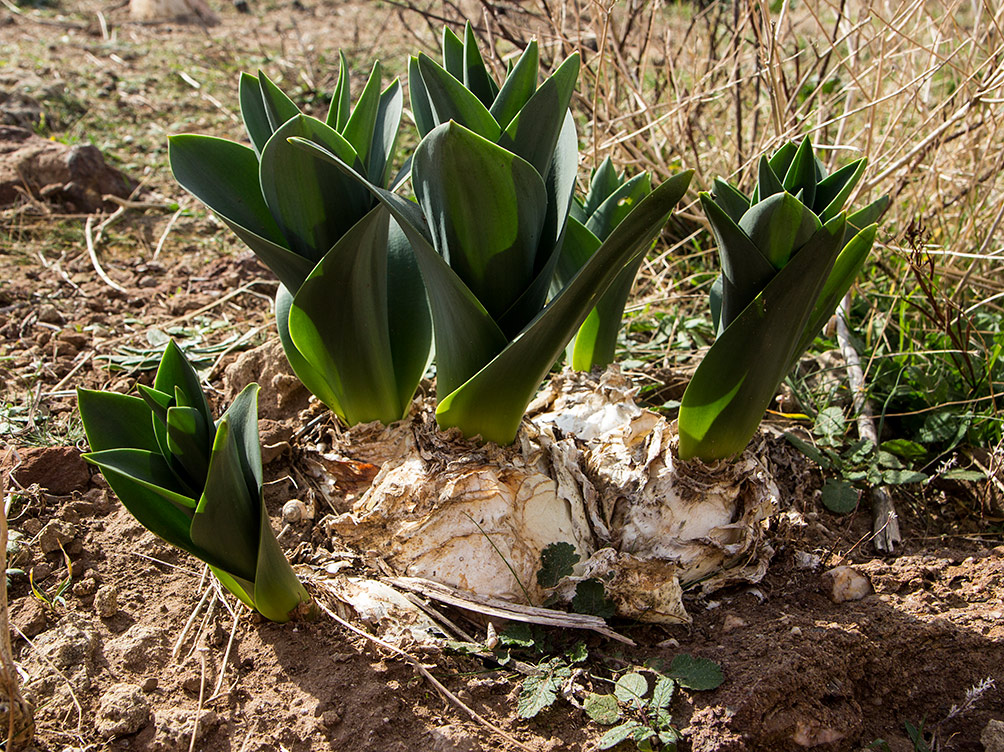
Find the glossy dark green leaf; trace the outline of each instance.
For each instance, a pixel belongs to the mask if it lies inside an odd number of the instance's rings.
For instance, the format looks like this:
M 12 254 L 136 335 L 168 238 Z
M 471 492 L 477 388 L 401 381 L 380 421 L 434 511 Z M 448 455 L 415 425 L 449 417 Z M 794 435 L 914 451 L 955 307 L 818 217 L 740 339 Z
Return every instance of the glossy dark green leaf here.
M 846 480 L 830 478 L 825 481 L 821 493 L 821 500 L 824 506 L 832 512 L 839 514 L 848 514 L 856 509 L 861 495 L 859 490 Z
M 386 424 L 401 419 L 407 410 L 410 399 L 402 404 L 396 381 L 388 327 L 387 254 L 389 215 L 383 207 L 377 206 L 342 237 L 308 277 L 294 298 L 289 317 L 289 331 L 297 350 L 323 375 L 344 411 L 343 417 L 350 425 L 378 420 Z M 421 374 L 413 381 L 416 387 Z
M 326 125 L 339 132 L 343 131 L 349 119 L 351 113 L 350 106 L 350 76 L 348 64 L 343 52 L 339 50 L 339 72 L 326 120 Z
M 683 397 L 679 418 L 680 439 L 679 453 L 682 460 L 697 457 L 706 460 L 725 458 L 741 452 L 755 432 L 766 408 L 787 371 L 794 351 L 839 250 L 845 222 L 842 216 L 820 228 L 808 243 L 725 330 L 702 360 Z
M 645 254 L 639 254 L 636 259 L 626 266 L 614 280 L 583 323 L 572 342 L 571 367 L 576 370 L 589 371 L 595 368 L 604 368 L 614 362 L 618 337 L 626 303 L 640 267 L 645 258 Z
M 237 143 L 205 136 L 183 134 L 169 138 L 169 157 L 174 175 L 180 184 L 217 214 L 277 276 L 285 284 L 295 290 L 313 267 L 313 262 L 298 255 L 290 250 L 262 195 L 259 183 L 258 158 L 253 150 Z
M 174 406 L 167 410 L 166 432 L 168 449 L 184 469 L 190 479 L 192 487 L 198 488 L 205 482 L 209 456 L 212 444 L 209 429 L 196 408 L 184 406 Z
M 323 372 L 314 367 L 299 351 L 293 342 L 289 329 L 289 314 L 293 301 L 293 295 L 281 284 L 277 291 L 275 302 L 277 328 L 281 345 L 294 373 L 307 389 L 337 415 L 344 418 L 344 410 L 339 397 L 333 390 Z
M 599 207 L 623 182 L 613 165 L 610 158 L 606 157 L 593 172 L 587 194 L 583 203 L 583 213 L 585 218 L 580 220 L 585 224 Z
M 771 196 L 783 192 L 784 190 L 783 184 L 780 178 L 771 167 L 769 161 L 765 156 L 761 156 L 758 165 L 758 177 L 757 184 L 751 204 L 754 206 L 764 201 Z
M 403 95 L 399 80 L 395 80 L 381 93 L 367 167 L 367 175 L 370 181 L 381 186 L 387 186 L 392 165 L 391 161 L 396 147 L 403 108 Z
M 713 184 L 713 196 L 715 202 L 729 217 L 736 225 L 745 213 L 749 210 L 751 203 L 749 198 L 738 189 L 722 179 L 716 178 Z
M 784 190 L 794 195 L 800 193 L 802 203 L 809 208 L 815 206 L 816 181 L 816 163 L 810 139 L 806 137 L 801 143 L 794 155 L 791 163 L 783 179 Z
M 105 450 L 84 455 L 85 459 L 100 468 L 104 474 L 115 473 L 145 488 L 165 500 L 181 507 L 195 508 L 196 500 L 186 495 L 178 483 L 174 473 L 160 452 L 137 449 L 125 448 Z
M 151 418 L 149 422 L 157 443 L 157 450 L 166 458 L 170 458 L 171 454 L 167 440 L 167 430 L 166 425 L 168 408 L 175 402 L 173 396 L 141 384 L 137 384 L 137 389 L 148 408 Z
M 576 52 L 567 58 L 551 76 L 540 86 L 506 128 L 503 137 L 488 140 L 498 140 L 500 145 L 518 155 L 531 164 L 542 177 L 546 177 L 566 116 L 578 75 L 580 60 Z
M 888 195 L 887 195 L 879 198 L 869 204 L 863 208 L 854 212 L 847 217 L 848 228 L 847 235 L 853 234 L 870 225 L 876 222 L 885 211 L 891 201 Z M 848 239 L 845 235 L 845 243 Z
M 357 179 L 390 210 L 412 245 L 428 291 L 436 342 L 437 364 L 437 394 L 446 394 L 464 382 L 506 345 L 506 339 L 496 323 L 465 284 L 433 247 L 424 216 L 418 205 L 368 182 L 335 155 L 307 140 L 293 139 L 297 145 L 329 161 Z
M 259 69 L 257 76 L 259 83 L 265 111 L 270 126 L 273 133 L 289 120 L 301 114 L 298 106 Z
M 213 416 L 201 386 L 201 380 L 174 340 L 170 340 L 167 344 L 155 377 L 154 386 L 156 390 L 165 394 L 174 395 L 176 388 L 180 389 L 185 395 L 187 405 L 197 409 L 208 427 L 213 425 Z
M 478 46 L 472 25 L 468 22 L 465 27 L 464 48 L 463 82 L 466 87 L 475 94 L 486 108 L 491 107 L 499 90 L 487 69 Z
M 431 101 L 420 71 L 417 57 L 410 57 L 409 62 L 409 70 L 408 74 L 409 92 L 413 118 L 421 138 L 428 134 L 437 124 Z
M 690 184 L 692 170 L 677 174 L 663 183 L 644 199 L 626 219 L 622 221 L 572 280 L 506 348 L 467 382 L 441 400 L 436 412 L 440 427 L 458 426 L 468 436 L 481 435 L 483 439 L 501 444 L 511 443 L 517 432 L 524 410 L 552 365 L 593 307 L 622 269 L 647 249 Z
M 430 107 L 434 120 L 437 124 L 445 124 L 452 120 L 492 142 L 497 142 L 502 131 L 495 119 L 481 101 L 456 78 L 426 55 L 420 54 L 418 58 L 418 68 L 429 98 Z
M 256 76 L 242 72 L 239 81 L 239 99 L 242 118 L 249 138 L 256 153 L 260 153 L 273 131 L 266 112 L 260 85 Z
M 837 257 L 815 304 L 811 315 L 794 353 L 792 365 L 809 346 L 833 314 L 840 301 L 850 288 L 861 269 L 873 245 L 877 230 L 877 225 L 873 224 L 856 234 L 844 246 Z
M 862 176 L 867 165 L 867 160 L 863 158 L 846 165 L 830 175 L 817 185 L 813 207 L 823 222 L 829 221 L 841 211 L 849 196 Z
M 537 41 L 531 41 L 507 76 L 499 92 L 489 110 L 503 130 L 507 127 L 536 90 L 539 65 L 539 54 Z
M 293 250 L 316 263 L 372 206 L 372 201 L 353 180 L 327 163 L 288 143 L 288 138 L 301 137 L 322 144 L 357 169 L 361 167 L 354 149 L 346 140 L 319 120 L 305 116 L 299 116 L 290 120 L 277 130 L 262 152 L 260 166 L 262 191 L 266 202 L 281 227 Z
M 151 426 L 151 411 L 142 398 L 110 392 L 96 391 L 77 388 L 78 407 L 91 450 L 97 452 L 109 449 L 132 448 L 156 452 L 160 448 Z
M 493 318 L 497 320 L 520 296 L 534 277 L 537 250 L 545 218 L 546 196 L 544 183 L 536 170 L 519 157 L 454 122 L 437 127 L 423 140 L 415 152 L 413 171 L 413 185 L 424 216 L 436 219 L 430 228 L 435 247 Z
M 381 64 L 377 60 L 372 69 L 366 85 L 361 93 L 341 134 L 354 148 L 358 157 L 363 164 L 369 164 L 370 146 L 374 139 L 375 126 L 380 105 L 382 70 Z
M 449 27 L 444 26 L 441 42 L 443 53 L 443 68 L 461 83 L 464 79 L 464 44 L 457 34 L 452 31 Z
M 227 420 L 232 432 L 242 473 L 250 496 L 255 497 L 260 495 L 263 484 L 262 466 L 258 425 L 258 396 L 259 388 L 257 384 L 251 383 L 244 387 L 221 417 Z
M 255 608 L 264 616 L 273 621 L 281 623 L 288 621 L 293 613 L 301 603 L 309 603 L 311 599 L 297 578 L 280 547 L 271 528 L 264 504 L 260 503 L 260 535 L 253 595 Z
M 768 163 L 775 175 L 779 177 L 787 174 L 798 148 L 794 142 L 788 140 L 768 159 Z M 765 198 L 767 196 L 761 195 L 759 199 Z
M 777 270 L 783 268 L 789 261 L 793 253 L 802 247 L 821 225 L 815 214 L 793 195 L 784 192 L 774 194 L 752 206 L 737 224 L 763 255 Z
M 602 240 L 606 238 L 615 226 L 621 222 L 645 196 L 651 192 L 651 180 L 648 173 L 643 173 L 624 182 L 609 194 L 606 198 L 590 215 L 586 225 L 596 236 Z
M 748 236 L 707 192 L 701 192 L 699 196 L 705 213 L 708 219 L 718 247 L 722 273 L 721 322 L 718 329 L 723 329 L 739 316 L 776 273 L 776 269 Z
M 192 520 L 190 531 L 192 542 L 212 555 L 227 572 L 244 579 L 255 581 L 260 523 L 260 497 L 249 495 L 235 437 L 228 419 L 221 419 L 217 427 L 206 484 Z

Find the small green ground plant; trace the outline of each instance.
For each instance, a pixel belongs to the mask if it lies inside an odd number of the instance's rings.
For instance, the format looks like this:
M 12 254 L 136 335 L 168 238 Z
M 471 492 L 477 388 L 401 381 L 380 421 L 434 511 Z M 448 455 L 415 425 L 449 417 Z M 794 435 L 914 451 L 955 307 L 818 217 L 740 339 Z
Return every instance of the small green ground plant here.
M 162 539 L 205 562 L 223 586 L 251 608 L 274 621 L 283 622 L 312 603 L 286 559 L 272 531 L 264 502 L 262 469 L 257 418 L 257 384 L 251 384 L 242 391 L 218 421 L 214 421 L 197 375 L 176 344 L 168 343 L 152 387 L 138 386 L 140 397 L 78 388 L 78 405 L 91 451 L 83 458 L 98 467 L 117 496 L 139 522 Z

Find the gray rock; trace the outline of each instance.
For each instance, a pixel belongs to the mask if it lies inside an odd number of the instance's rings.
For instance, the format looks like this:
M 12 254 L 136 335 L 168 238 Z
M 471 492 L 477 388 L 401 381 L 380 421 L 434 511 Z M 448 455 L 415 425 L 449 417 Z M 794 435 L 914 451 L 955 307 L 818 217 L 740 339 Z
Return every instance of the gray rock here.
M 94 597 L 94 608 L 99 617 L 106 619 L 114 616 L 119 612 L 118 597 L 119 591 L 117 585 L 109 584 L 98 588 Z
M 115 684 L 102 695 L 95 720 L 95 730 L 103 737 L 120 737 L 138 732 L 150 722 L 150 704 L 139 686 L 128 684 Z
M 220 723 L 220 719 L 217 713 L 211 710 L 203 710 L 196 728 L 195 721 L 195 713 L 189 710 L 169 708 L 156 711 L 155 718 L 156 735 L 149 749 L 153 752 L 174 752 L 178 750 L 188 750 L 193 732 L 196 736 L 196 742 L 202 739 L 204 735 Z
M 985 752 L 1004 752 L 1004 721 L 991 719 L 983 730 L 980 739 L 984 747 Z
M 141 624 L 135 624 L 124 633 L 108 643 L 106 653 L 119 659 L 125 667 L 134 670 L 148 670 L 151 665 L 160 665 L 167 656 L 167 637 L 165 629 Z
M 39 546 L 45 554 L 51 553 L 60 549 L 60 545 L 64 546 L 74 539 L 76 532 L 73 525 L 62 520 L 50 520 L 42 529 L 38 535 L 38 540 Z

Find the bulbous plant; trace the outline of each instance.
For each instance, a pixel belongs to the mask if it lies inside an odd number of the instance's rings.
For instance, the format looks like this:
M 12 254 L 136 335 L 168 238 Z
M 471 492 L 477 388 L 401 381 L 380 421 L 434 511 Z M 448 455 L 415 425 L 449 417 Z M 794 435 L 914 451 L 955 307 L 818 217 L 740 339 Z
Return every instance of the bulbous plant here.
M 651 191 L 651 179 L 647 172 L 627 179 L 616 171 L 607 157 L 592 174 L 589 190 L 583 200 L 576 197 L 573 202 L 555 276 L 556 289 L 566 284 L 596 251 L 613 230 Z M 640 254 L 623 269 L 588 315 L 566 350 L 567 361 L 574 370 L 587 371 L 608 366 L 614 359 L 617 340 L 628 295 L 646 254 Z
M 293 136 L 313 140 L 348 164 L 356 174 L 377 185 L 388 186 L 402 110 L 402 90 L 396 79 L 381 92 L 381 65 L 377 62 L 354 108 L 350 108 L 347 64 L 342 55 L 339 77 L 326 121 L 307 116 L 263 74 L 242 74 L 240 81 L 241 113 L 252 147 L 203 135 L 184 134 L 170 137 L 170 163 L 179 183 L 214 211 L 281 280 L 276 299 L 276 319 L 282 345 L 292 368 L 306 387 L 348 424 L 378 420 L 388 424 L 404 416 L 430 360 L 432 328 L 424 287 L 406 237 L 387 211 L 359 181 L 288 143 Z
M 578 55 L 569 56 L 538 88 L 537 83 L 538 51 L 532 42 L 499 86 L 486 68 L 469 26 L 463 43 L 449 31 L 444 34 L 444 68 L 424 54 L 412 60 L 410 88 L 418 128 L 424 136 L 412 159 L 412 180 L 418 204 L 386 190 L 367 179 L 331 149 L 305 138 L 290 139 L 305 150 L 331 163 L 369 189 L 388 208 L 410 239 L 429 294 L 435 335 L 437 366 L 437 421 L 441 428 L 457 427 L 466 435 L 506 445 L 514 440 L 525 408 L 555 361 L 607 288 L 647 249 L 690 184 L 691 172 L 680 173 L 658 187 L 633 208 L 574 276 L 548 299 L 567 223 L 577 167 L 577 138 L 569 106 L 579 67 Z
M 100 468 L 112 489 L 137 520 L 160 538 L 206 562 L 221 584 L 250 607 L 272 621 L 283 622 L 312 601 L 290 567 L 272 531 L 263 500 L 262 472 L 257 423 L 257 384 L 248 385 L 215 424 L 197 375 L 173 341 L 167 344 L 152 388 L 139 385 L 140 397 L 78 388 L 78 405 L 91 451 L 83 458 Z
M 779 384 L 824 325 L 853 282 L 874 242 L 878 218 L 889 204 L 886 196 L 849 215 L 842 208 L 865 170 L 866 160 L 861 158 L 828 175 L 807 138 L 799 145 L 787 143 L 771 157 L 761 156 L 758 167 L 758 181 L 751 198 L 721 179 L 715 181 L 713 194 L 703 192 L 699 195 L 719 248 L 722 272 L 712 289 L 711 308 L 719 336 L 696 371 L 684 395 L 679 416 L 681 458 L 719 459 L 741 452 L 749 442 Z

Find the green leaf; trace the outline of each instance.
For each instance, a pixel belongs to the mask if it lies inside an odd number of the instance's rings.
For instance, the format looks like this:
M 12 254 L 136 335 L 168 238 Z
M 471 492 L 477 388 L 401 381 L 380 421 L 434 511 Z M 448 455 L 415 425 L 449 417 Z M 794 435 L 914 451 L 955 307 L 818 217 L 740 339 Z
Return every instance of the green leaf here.
M 344 54 L 340 49 L 339 54 L 339 67 L 338 76 L 325 123 L 331 128 L 339 132 L 343 131 L 351 113 L 350 106 L 350 96 L 349 67 Z
M 305 138 L 322 145 L 355 167 L 360 166 L 355 149 L 340 135 L 318 120 L 302 115 L 289 120 L 277 130 L 262 152 L 260 163 L 260 180 L 265 200 L 293 250 L 316 263 L 360 219 L 373 207 L 372 200 L 356 181 L 322 160 L 288 142 L 289 138 Z
M 498 634 L 499 639 L 502 644 L 515 647 L 526 648 L 532 648 L 535 643 L 531 626 L 527 623 L 521 622 L 512 622 Z
M 846 422 L 842 407 L 828 407 L 818 412 L 813 429 L 814 434 L 832 444 L 841 444 L 846 431 Z
M 814 207 L 816 188 L 816 163 L 810 139 L 807 135 L 801 143 L 795 153 L 783 180 L 783 186 L 785 191 L 793 195 L 801 192 L 801 201 L 808 208 Z
M 629 721 L 607 731 L 597 743 L 599 750 L 609 749 L 616 746 L 629 738 L 633 738 L 636 733 L 647 730 L 651 732 L 651 729 L 635 721 Z
M 260 69 L 257 76 L 259 83 L 265 111 L 270 126 L 273 133 L 289 120 L 301 114 L 296 104 L 269 79 Z
M 412 111 L 412 115 L 421 138 L 427 135 L 437 124 L 428 92 L 420 72 L 418 58 L 413 56 L 409 60 L 409 94 Z
M 881 475 L 883 483 L 887 485 L 897 485 L 921 483 L 928 481 L 928 476 L 923 473 L 906 469 L 887 469 L 882 471 Z
M 543 588 L 549 588 L 557 586 L 561 580 L 572 574 L 574 565 L 580 561 L 580 557 L 572 544 L 565 542 L 558 542 L 550 544 L 544 548 L 541 554 L 541 567 L 537 574 L 537 582 Z
M 456 78 L 425 54 L 419 54 L 417 67 L 427 93 L 432 113 L 436 124 L 445 124 L 452 120 L 492 142 L 498 141 L 501 131 L 498 123 L 481 101 Z
M 198 488 L 204 483 L 208 466 L 208 459 L 211 448 L 210 428 L 211 424 L 207 426 L 196 408 L 184 406 L 175 406 L 167 409 L 166 434 L 167 444 L 170 451 L 187 473 L 194 487 Z
M 464 75 L 464 42 L 448 26 L 444 26 L 441 43 L 443 50 L 444 69 L 459 81 L 463 81 Z
M 737 225 L 741 218 L 751 206 L 750 198 L 722 178 L 717 178 L 713 183 L 713 199 L 715 204 L 726 213 L 729 218 Z
M 674 657 L 668 674 L 682 687 L 695 690 L 713 690 L 720 686 L 724 680 L 721 668 L 716 662 L 705 658 L 696 658 L 687 654 L 681 654 Z
M 490 108 L 490 112 L 502 129 L 507 128 L 513 119 L 523 107 L 536 90 L 539 61 L 538 43 L 534 39 L 528 45 L 507 77 Z
M 536 716 L 543 710 L 553 704 L 557 696 L 557 692 L 560 688 L 560 682 L 550 671 L 541 676 L 530 676 L 522 683 L 517 705 L 517 713 L 520 718 L 528 719 Z
M 640 203 L 627 219 L 620 223 L 574 278 L 499 356 L 486 365 L 475 377 L 441 401 L 436 412 L 441 427 L 460 426 L 467 436 L 479 434 L 485 439 L 506 445 L 514 439 L 525 407 L 572 336 L 621 270 L 639 254 L 645 252 L 689 184 L 693 172 L 685 171 L 665 181 Z M 484 410 L 484 404 L 497 404 L 499 408 L 489 413 Z
M 839 214 L 852 191 L 863 175 L 867 165 L 867 159 L 863 158 L 843 166 L 820 182 L 816 187 L 816 191 L 813 208 L 820 217 L 821 221 L 826 222 Z
M 737 224 L 769 262 L 777 269 L 782 269 L 796 252 L 804 246 L 821 227 L 819 220 L 809 208 L 794 196 L 786 192 L 779 192 L 752 206 Z
M 179 507 L 195 508 L 196 501 L 187 495 L 165 458 L 158 452 L 129 448 L 103 450 L 82 455 L 84 459 L 99 467 L 107 479 L 112 473 L 121 476 Z
M 165 394 L 175 395 L 176 389 L 180 389 L 185 399 L 185 404 L 198 410 L 207 427 L 214 425 L 213 416 L 201 386 L 200 378 L 175 342 L 171 339 L 167 344 L 155 377 L 154 386 L 156 390 Z
M 770 162 L 765 156 L 761 156 L 758 166 L 758 179 L 755 193 L 751 202 L 752 206 L 756 205 L 763 202 L 770 197 L 784 192 L 783 184 L 775 170 L 771 167 Z
M 336 394 L 324 373 L 308 361 L 299 351 L 293 341 L 289 328 L 289 317 L 294 298 L 284 285 L 280 285 L 276 294 L 275 305 L 277 329 L 284 352 L 294 373 L 307 389 L 337 415 L 344 417 L 345 412 L 340 400 L 340 396 Z
M 827 479 L 823 484 L 821 500 L 824 506 L 829 510 L 837 514 L 847 514 L 856 510 L 860 497 L 860 492 L 849 481 L 836 479 Z
M 382 70 L 380 62 L 376 61 L 369 78 L 341 134 L 353 147 L 361 163 L 369 165 L 371 145 L 374 141 L 375 128 L 380 107 Z M 383 164 L 381 164 L 380 177 L 375 177 L 367 170 L 370 179 L 382 182 Z
M 218 425 L 205 486 L 191 524 L 191 538 L 193 543 L 211 553 L 221 568 L 230 574 L 253 582 L 256 575 L 258 549 L 260 544 L 260 496 L 252 497 L 247 486 L 236 440 L 228 418 L 222 418 Z
M 226 420 L 229 424 L 237 451 L 237 455 L 249 497 L 253 498 L 261 495 L 263 486 L 262 464 L 258 428 L 258 396 L 259 388 L 257 384 L 253 383 L 247 385 L 237 396 L 221 417 L 221 421 Z
M 242 118 L 251 143 L 256 153 L 260 153 L 273 131 L 266 112 L 260 83 L 257 77 L 242 72 L 239 81 L 239 99 Z
M 578 53 L 573 53 L 559 67 L 536 91 L 507 126 L 502 139 L 489 139 L 499 141 L 500 145 L 522 157 L 533 166 L 542 177 L 546 177 L 559 136 L 564 124 L 580 67 Z
M 260 517 L 259 525 L 260 535 L 254 584 L 254 606 L 265 617 L 276 622 L 287 622 L 293 611 L 302 603 L 309 603 L 311 599 L 291 568 L 276 539 L 268 518 L 263 501 L 259 501 Z
M 631 672 L 620 676 L 615 684 L 614 693 L 615 697 L 621 702 L 629 705 L 633 707 L 640 707 L 644 704 L 643 699 L 649 690 L 647 680 L 642 674 L 635 672 Z
M 977 482 L 986 480 L 987 476 L 984 472 L 979 470 L 958 469 L 954 469 L 943 473 L 940 477 L 947 480 Z
M 840 216 L 819 230 L 808 243 L 720 336 L 699 365 L 683 397 L 678 421 L 680 433 L 679 456 L 684 460 L 697 457 L 707 460 L 724 458 L 741 452 L 753 435 L 782 378 L 786 375 L 798 342 L 831 268 L 843 234 L 844 220 Z
M 722 207 L 705 192 L 700 192 L 699 197 L 717 243 L 722 271 L 722 286 L 720 330 L 727 328 L 756 297 L 776 274 L 777 270 L 748 236 Z
M 614 725 L 620 718 L 620 709 L 617 700 L 613 695 L 607 694 L 588 693 L 583 703 L 584 710 L 590 718 L 598 723 L 605 725 Z
M 578 613 L 594 615 L 606 619 L 612 618 L 616 614 L 616 609 L 612 601 L 607 598 L 602 584 L 598 579 L 590 578 L 577 583 L 576 592 L 571 603 L 573 610 Z
M 675 692 L 676 682 L 672 678 L 658 674 L 653 692 L 653 695 L 650 704 L 652 708 L 659 709 L 665 709 L 669 707 Z
M 282 283 L 295 290 L 313 267 L 313 262 L 296 254 L 290 250 L 262 195 L 259 183 L 259 159 L 251 148 L 225 140 L 204 136 L 184 134 L 169 137 L 169 158 L 172 170 L 179 184 L 216 213 L 276 275 Z
M 926 448 L 916 442 L 900 438 L 884 441 L 881 445 L 881 449 L 896 455 L 910 461 L 914 461 L 922 459 L 926 457 L 928 453 Z
M 403 418 L 423 373 L 412 368 L 410 385 L 402 390 L 397 383 L 390 337 L 388 310 L 388 248 L 390 216 L 385 208 L 377 206 L 345 234 L 325 256 L 304 283 L 295 297 L 289 313 L 289 331 L 295 347 L 316 372 L 321 374 L 337 401 L 332 406 L 349 425 L 377 420 L 387 424 Z M 422 308 L 413 311 L 416 334 L 425 336 L 425 354 L 418 365 L 424 367 L 429 347 L 428 328 L 420 331 L 424 301 L 420 301 Z
M 142 398 L 109 392 L 97 391 L 77 388 L 78 407 L 91 451 L 98 452 L 109 449 L 131 448 L 159 452 L 159 445 L 153 432 L 151 421 L 151 411 Z
M 787 174 L 798 148 L 794 142 L 788 141 L 779 148 L 767 161 L 775 176 L 782 176 Z M 762 195 L 758 198 L 761 200 L 766 197 Z
M 448 123 L 433 130 L 421 143 L 415 153 L 412 178 L 418 202 L 429 221 L 435 247 L 496 322 L 521 295 L 534 277 L 536 257 L 547 206 L 545 186 L 537 171 L 523 159 L 455 123 Z
M 784 432 L 784 436 L 791 444 L 803 454 L 822 468 L 827 470 L 831 465 L 831 461 L 824 453 L 811 444 L 788 432 Z
M 472 25 L 468 21 L 465 27 L 464 47 L 463 84 L 487 107 L 491 106 L 499 90 L 486 67 L 479 49 Z
M 379 105 L 373 133 L 373 140 L 370 147 L 367 169 L 367 175 L 372 183 L 386 186 L 390 177 L 393 156 L 396 146 L 403 109 L 403 94 L 399 80 L 395 79 L 380 95 Z

